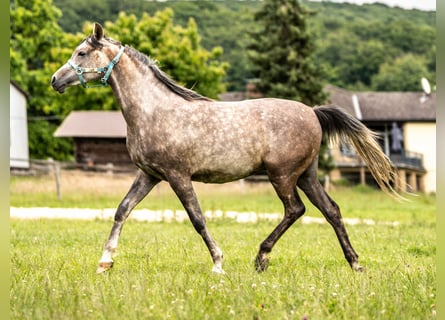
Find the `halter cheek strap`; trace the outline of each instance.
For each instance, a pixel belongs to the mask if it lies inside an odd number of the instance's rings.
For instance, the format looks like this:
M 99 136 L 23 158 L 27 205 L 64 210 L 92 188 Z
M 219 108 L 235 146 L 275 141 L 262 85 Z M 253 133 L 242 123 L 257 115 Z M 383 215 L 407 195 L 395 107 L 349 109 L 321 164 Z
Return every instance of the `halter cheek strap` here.
M 119 61 L 122 54 L 125 48 L 126 47 L 122 46 L 119 51 L 117 55 L 110 61 L 106 67 L 90 68 L 84 68 L 80 67 L 76 64 L 70 58 L 67 63 L 75 70 L 81 84 L 84 88 L 103 87 L 108 85 L 108 79 L 114 67 Z M 93 85 L 88 85 L 85 80 L 83 76 L 84 73 L 104 73 L 104 76 L 100 79 L 100 83 Z

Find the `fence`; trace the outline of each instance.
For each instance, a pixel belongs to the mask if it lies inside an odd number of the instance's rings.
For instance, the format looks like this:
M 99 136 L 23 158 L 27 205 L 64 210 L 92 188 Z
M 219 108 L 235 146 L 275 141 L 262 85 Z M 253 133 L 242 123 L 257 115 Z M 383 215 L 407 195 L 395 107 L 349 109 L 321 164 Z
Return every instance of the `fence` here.
M 135 173 L 137 169 L 134 165 L 129 165 L 119 166 L 112 163 L 102 164 L 92 164 L 94 163 L 81 164 L 73 162 L 69 162 L 57 161 L 50 158 L 46 160 L 34 159 L 27 160 L 29 164 L 29 168 L 18 168 L 10 167 L 10 175 L 28 175 L 32 176 L 41 175 L 54 175 L 54 178 L 56 186 L 57 199 L 61 200 L 62 197 L 61 192 L 61 170 L 74 170 L 78 169 L 88 171 L 102 173 L 109 175 L 120 173 Z M 20 161 L 24 161 L 24 159 L 15 159 L 11 158 L 11 160 Z

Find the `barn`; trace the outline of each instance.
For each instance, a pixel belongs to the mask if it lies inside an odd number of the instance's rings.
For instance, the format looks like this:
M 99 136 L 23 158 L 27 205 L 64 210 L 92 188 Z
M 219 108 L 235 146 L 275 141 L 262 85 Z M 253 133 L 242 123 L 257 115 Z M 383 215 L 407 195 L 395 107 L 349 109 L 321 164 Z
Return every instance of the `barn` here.
M 54 134 L 55 137 L 69 137 L 74 139 L 74 155 L 76 163 L 88 166 L 99 165 L 103 165 L 111 163 L 115 166 L 120 167 L 134 167 L 132 163 L 126 148 L 126 135 L 127 131 L 125 121 L 120 111 L 72 111 L 64 120 Z
M 29 162 L 28 127 L 27 122 L 27 95 L 15 82 L 11 81 L 10 84 L 10 168 L 15 169 L 29 169 Z

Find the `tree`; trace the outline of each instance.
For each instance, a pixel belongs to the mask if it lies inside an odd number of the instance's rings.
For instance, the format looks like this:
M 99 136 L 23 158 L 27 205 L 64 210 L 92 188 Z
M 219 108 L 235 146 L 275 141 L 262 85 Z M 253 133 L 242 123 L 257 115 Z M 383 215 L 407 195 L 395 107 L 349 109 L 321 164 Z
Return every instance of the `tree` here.
M 421 91 L 421 86 L 420 81 L 423 76 L 431 80 L 435 81 L 428 71 L 422 58 L 409 54 L 398 58 L 390 63 L 386 63 L 381 66 L 379 73 L 372 78 L 372 85 L 375 91 Z
M 265 0 L 263 6 L 255 15 L 255 21 L 261 25 L 259 31 L 252 33 L 254 41 L 250 46 L 250 57 L 254 66 L 253 72 L 258 79 L 256 90 L 265 96 L 283 98 L 299 101 L 311 106 L 323 103 L 326 98 L 323 88 L 321 69 L 314 63 L 312 56 L 315 50 L 315 46 L 311 35 L 307 29 L 307 18 L 313 14 L 301 6 L 297 0 Z M 319 158 L 319 167 L 327 173 L 333 169 L 333 159 L 328 155 L 326 143 L 323 143 L 320 149 Z
M 315 48 L 311 35 L 307 29 L 307 19 L 313 14 L 301 6 L 297 0 L 265 0 L 263 6 L 255 15 L 255 21 L 261 26 L 258 31 L 252 33 L 253 42 L 249 47 L 250 58 L 254 66 L 253 72 L 258 81 L 257 90 L 266 96 L 284 98 L 301 101 L 309 105 L 321 104 L 326 99 L 323 92 L 322 73 L 320 69 L 314 62 L 312 58 Z
M 110 87 L 86 90 L 79 86 L 70 88 L 68 94 L 60 95 L 50 87 L 50 76 L 68 60 L 73 50 L 91 31 L 92 23 L 86 22 L 82 32 L 64 34 L 56 22 L 61 12 L 51 4 L 51 0 L 32 0 L 24 1 L 16 0 L 10 8 L 11 16 L 11 37 L 10 44 L 11 66 L 11 78 L 32 96 L 28 103 L 28 114 L 31 119 L 40 119 L 35 123 L 30 123 L 29 130 L 30 157 L 39 158 L 51 156 L 56 159 L 69 159 L 72 155 L 72 147 L 67 147 L 67 142 L 60 138 L 53 138 L 53 133 L 63 118 L 72 110 L 89 110 L 93 109 L 108 110 L 119 109 Z M 196 24 L 191 19 L 186 27 L 173 25 L 173 13 L 169 8 L 152 16 L 145 14 L 139 19 L 134 15 L 120 14 L 115 22 L 105 22 L 106 34 L 159 60 L 162 69 L 180 83 L 214 99 L 224 90 L 222 79 L 228 66 L 219 60 L 221 49 L 217 47 L 210 51 L 203 49 L 200 44 L 200 38 Z

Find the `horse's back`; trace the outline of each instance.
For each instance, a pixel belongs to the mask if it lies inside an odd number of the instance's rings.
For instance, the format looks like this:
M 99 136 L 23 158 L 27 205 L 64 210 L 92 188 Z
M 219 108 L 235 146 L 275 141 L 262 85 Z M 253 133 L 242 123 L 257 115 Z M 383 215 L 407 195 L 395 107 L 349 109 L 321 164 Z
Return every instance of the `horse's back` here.
M 244 126 L 243 133 L 233 138 L 239 143 L 248 136 L 250 141 L 250 146 L 245 146 L 245 148 L 254 147 L 254 152 L 249 153 L 255 155 L 255 162 L 261 162 L 261 166 L 275 165 L 282 166 L 285 164 L 295 168 L 300 167 L 307 167 L 313 160 L 318 153 L 321 141 L 322 133 L 321 127 L 317 117 L 313 109 L 305 104 L 299 102 L 288 100 L 272 98 L 246 100 L 238 102 L 222 103 L 219 107 L 233 108 L 238 109 L 239 118 L 233 126 Z
M 289 100 L 273 98 L 262 98 L 236 102 L 222 103 L 216 107 L 238 108 L 237 114 L 242 118 L 236 120 L 243 123 L 250 131 L 256 131 L 256 134 L 264 134 L 268 144 L 289 142 L 291 145 L 296 143 L 300 145 L 309 144 L 320 144 L 322 132 L 317 116 L 312 108 L 300 102 Z
M 220 183 L 243 178 L 259 170 L 276 165 L 306 166 L 312 161 L 318 150 L 321 139 L 321 129 L 317 118 L 312 108 L 294 101 L 278 99 L 257 99 L 234 102 L 191 102 L 170 110 L 158 111 L 157 126 L 150 126 L 150 137 L 128 138 L 129 152 L 138 165 L 149 168 L 148 172 L 159 172 L 161 177 L 166 175 L 165 167 L 178 168 L 191 175 L 193 180 Z

